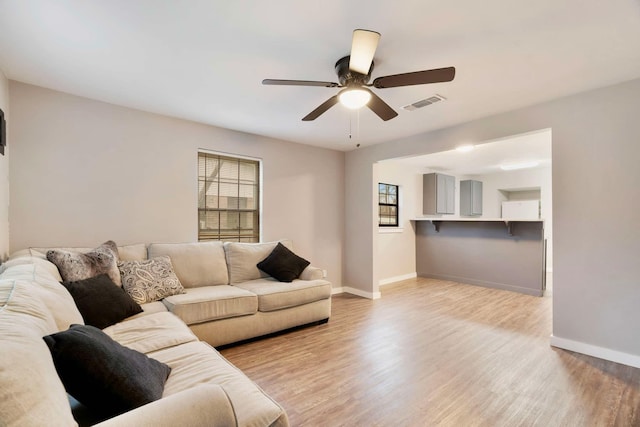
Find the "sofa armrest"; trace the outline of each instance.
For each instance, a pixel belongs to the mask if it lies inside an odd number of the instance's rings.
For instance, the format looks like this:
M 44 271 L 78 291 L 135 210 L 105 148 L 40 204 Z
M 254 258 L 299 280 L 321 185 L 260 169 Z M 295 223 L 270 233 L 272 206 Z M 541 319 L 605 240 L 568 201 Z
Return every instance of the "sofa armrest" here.
M 219 385 L 211 384 L 205 384 L 162 398 L 95 425 L 102 427 L 130 427 L 137 426 L 172 427 L 181 425 L 193 427 L 204 426 L 220 427 L 237 426 L 237 421 L 231 404 L 225 392 Z
M 322 269 L 309 265 L 305 269 L 300 275 L 299 278 L 301 280 L 316 280 L 323 279 L 324 274 L 323 273 Z

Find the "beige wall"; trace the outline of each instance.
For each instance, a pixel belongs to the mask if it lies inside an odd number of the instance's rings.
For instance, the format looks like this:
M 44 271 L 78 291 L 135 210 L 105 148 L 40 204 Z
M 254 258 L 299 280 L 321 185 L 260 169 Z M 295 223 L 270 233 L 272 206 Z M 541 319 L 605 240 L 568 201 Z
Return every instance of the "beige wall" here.
M 12 154 L 10 167 L 12 202 L 10 210 L 11 226 L 11 250 L 32 246 L 92 246 L 110 238 L 121 244 L 144 242 L 180 242 L 197 240 L 197 152 L 199 148 L 263 159 L 263 241 L 285 238 L 293 239 L 295 251 L 316 265 L 328 270 L 328 278 L 338 287 L 342 278 L 344 196 L 344 153 L 301 145 L 228 130 L 125 108 L 11 81 L 9 87 L 12 110 Z
M 10 244 L 9 239 L 9 156 L 9 142 L 5 148 L 5 155 L 0 157 L 0 262 L 8 256 Z M 7 139 L 9 139 L 9 93 L 9 87 L 8 80 L 0 69 L 0 109 L 2 109 L 5 115 L 5 119 L 7 123 Z
M 640 173 L 637 163 L 640 156 L 640 121 L 636 119 L 640 106 L 640 79 L 622 84 L 596 90 L 436 131 L 349 152 L 346 157 L 346 217 L 345 254 L 349 261 L 345 265 L 345 285 L 359 289 L 363 293 L 378 292 L 378 242 L 371 237 L 376 229 L 372 213 L 375 207 L 372 188 L 377 179 L 371 164 L 382 159 L 450 150 L 462 141 L 481 142 L 551 127 L 553 134 L 553 223 L 554 249 L 553 344 L 640 367 L 640 336 L 636 325 L 640 323 L 640 262 L 640 229 L 637 225 L 640 200 L 637 196 Z
M 414 223 L 410 220 L 418 215 L 422 204 L 422 176 L 415 169 L 404 164 L 389 162 L 380 162 L 375 165 L 379 182 L 399 185 L 400 197 L 400 227 L 396 229 L 385 227 L 380 227 L 377 232 L 379 263 L 379 285 L 416 275 L 415 241 L 416 237 Z

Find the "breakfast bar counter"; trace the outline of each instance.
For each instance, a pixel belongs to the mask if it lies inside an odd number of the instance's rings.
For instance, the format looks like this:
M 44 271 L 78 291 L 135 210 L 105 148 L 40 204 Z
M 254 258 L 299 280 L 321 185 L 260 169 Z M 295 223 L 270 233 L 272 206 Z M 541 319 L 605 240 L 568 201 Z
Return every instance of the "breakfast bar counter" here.
M 418 276 L 447 280 L 513 291 L 541 297 L 546 287 L 545 278 L 545 253 L 544 220 L 470 217 L 447 218 L 443 217 L 419 217 L 412 220 L 415 224 L 416 240 L 416 270 Z

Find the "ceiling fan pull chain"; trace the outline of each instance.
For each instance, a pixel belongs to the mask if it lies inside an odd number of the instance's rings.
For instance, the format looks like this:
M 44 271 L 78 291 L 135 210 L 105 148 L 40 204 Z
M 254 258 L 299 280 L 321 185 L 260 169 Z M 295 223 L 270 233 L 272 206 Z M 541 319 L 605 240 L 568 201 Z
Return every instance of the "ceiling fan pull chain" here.
M 351 141 L 352 137 L 352 114 L 349 114 L 349 138 Z

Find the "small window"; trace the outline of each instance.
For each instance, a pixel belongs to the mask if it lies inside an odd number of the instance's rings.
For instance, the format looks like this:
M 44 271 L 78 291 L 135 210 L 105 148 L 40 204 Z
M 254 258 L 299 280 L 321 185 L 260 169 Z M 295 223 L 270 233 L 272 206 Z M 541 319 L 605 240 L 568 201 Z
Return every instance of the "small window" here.
M 198 152 L 198 241 L 214 240 L 242 242 L 260 242 L 260 236 L 260 162 L 255 160 Z
M 379 227 L 398 227 L 399 225 L 398 191 L 399 187 L 396 185 L 391 184 L 379 183 L 378 191 L 379 193 Z

